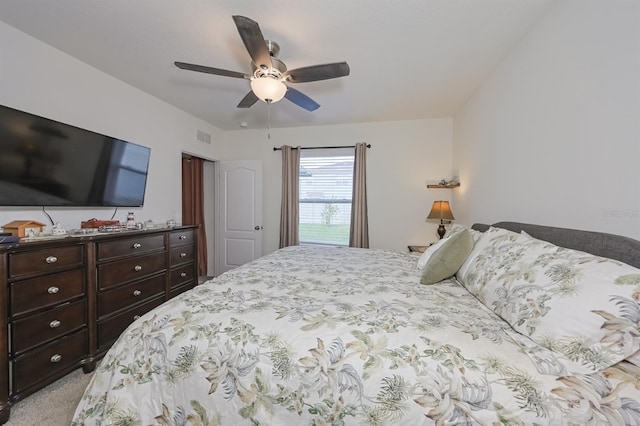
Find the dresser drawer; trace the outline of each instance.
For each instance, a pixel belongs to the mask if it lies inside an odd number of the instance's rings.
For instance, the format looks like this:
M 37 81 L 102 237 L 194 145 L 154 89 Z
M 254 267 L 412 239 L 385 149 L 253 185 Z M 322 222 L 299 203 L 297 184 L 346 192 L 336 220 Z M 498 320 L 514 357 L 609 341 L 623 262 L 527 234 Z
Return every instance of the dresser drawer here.
M 193 244 L 194 240 L 194 229 L 188 229 L 186 230 L 182 230 L 174 231 L 170 233 L 170 243 L 171 247 L 174 247 L 180 245 Z
M 174 287 L 170 290 L 169 297 L 170 299 L 178 295 L 195 287 L 195 280 L 184 285 L 178 286 L 179 287 Z
M 153 235 L 142 235 L 134 237 L 104 242 L 97 243 L 97 258 L 98 262 L 117 258 L 128 257 L 165 249 L 165 242 L 163 233 Z
M 125 282 L 143 278 L 166 270 L 166 260 L 164 251 L 159 253 L 136 257 L 100 265 L 98 267 L 98 278 L 99 288 L 103 290 Z
M 11 285 L 10 291 L 11 307 L 11 315 L 14 316 L 29 312 L 38 309 L 55 305 L 75 298 L 84 295 L 85 289 L 84 269 L 77 269 L 69 271 L 48 275 L 49 276 L 14 282 Z
M 194 261 L 194 247 L 192 244 L 190 245 L 179 246 L 171 249 L 170 256 L 170 261 L 171 267 L 190 262 Z
M 57 340 L 50 344 L 38 349 L 28 352 L 23 356 L 16 358 L 13 364 L 13 371 L 14 385 L 11 393 L 19 393 L 40 381 L 61 371 L 81 361 L 87 352 L 87 330 L 81 330 L 66 337 Z
M 11 327 L 12 349 L 11 351 L 13 355 L 28 349 L 61 336 L 86 325 L 86 304 L 84 299 L 76 302 L 60 306 L 42 313 L 36 314 L 17 321 L 12 322 Z
M 195 282 L 194 266 L 193 264 L 189 264 L 184 266 L 171 270 L 171 281 L 170 288 L 172 289 L 181 285 L 185 284 L 190 281 Z
M 138 305 L 121 313 L 106 320 L 100 320 L 98 323 L 98 347 L 101 348 L 110 346 L 129 325 L 138 318 L 155 307 L 160 305 L 164 301 L 164 297 L 159 297 L 140 305 Z
M 83 250 L 82 246 L 70 246 L 68 247 L 61 247 L 9 254 L 9 278 L 18 278 L 24 276 L 32 276 L 40 274 L 47 274 L 65 268 L 83 265 Z
M 149 298 L 156 296 L 164 295 L 166 275 L 162 274 L 157 276 L 140 281 L 127 285 L 118 287 L 102 293 L 98 297 L 98 316 L 101 317 L 110 314 L 134 304 L 139 303 Z

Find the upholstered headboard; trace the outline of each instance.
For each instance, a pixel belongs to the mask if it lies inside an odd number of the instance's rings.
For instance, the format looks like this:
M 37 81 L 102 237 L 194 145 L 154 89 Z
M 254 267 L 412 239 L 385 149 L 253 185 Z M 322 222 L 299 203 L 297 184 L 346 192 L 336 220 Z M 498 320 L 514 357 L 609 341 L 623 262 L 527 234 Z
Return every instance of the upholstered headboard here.
M 559 246 L 587 252 L 595 255 L 618 260 L 640 269 L 640 241 L 617 235 L 612 234 L 555 227 L 513 222 L 499 222 L 492 225 L 480 224 L 474 224 L 471 228 L 483 232 L 491 226 L 502 228 L 515 232 L 523 231 L 535 238 L 546 241 Z

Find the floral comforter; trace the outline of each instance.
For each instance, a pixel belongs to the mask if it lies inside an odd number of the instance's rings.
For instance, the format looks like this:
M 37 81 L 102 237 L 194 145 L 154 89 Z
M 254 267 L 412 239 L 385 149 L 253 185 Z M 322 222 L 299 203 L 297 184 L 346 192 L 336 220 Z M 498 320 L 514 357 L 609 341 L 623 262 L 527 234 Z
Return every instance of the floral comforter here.
M 640 370 L 625 361 L 596 374 L 561 377 L 540 374 L 530 358 L 516 345 L 515 331 L 453 279 L 429 286 L 420 285 L 416 255 L 375 250 L 300 246 L 282 249 L 223 275 L 169 301 L 134 322 L 101 361 L 75 413 L 73 425 L 291 425 L 550 424 L 638 424 L 640 420 Z

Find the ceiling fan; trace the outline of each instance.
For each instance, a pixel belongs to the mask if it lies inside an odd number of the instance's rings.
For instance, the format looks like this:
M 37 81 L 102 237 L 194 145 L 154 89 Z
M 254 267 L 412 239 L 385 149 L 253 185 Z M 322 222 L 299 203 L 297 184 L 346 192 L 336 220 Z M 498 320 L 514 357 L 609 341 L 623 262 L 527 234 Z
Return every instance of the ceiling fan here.
M 285 83 L 302 83 L 336 78 L 350 75 L 350 68 L 346 62 L 340 62 L 303 67 L 288 71 L 285 64 L 280 60 L 276 58 L 280 49 L 278 44 L 269 40 L 265 40 L 259 27 L 258 23 L 247 17 L 235 15 L 233 19 L 244 44 L 252 60 L 253 73 L 249 75 L 244 73 L 182 62 L 174 62 L 177 68 L 228 77 L 250 79 L 251 89 L 236 107 L 241 108 L 249 108 L 259 100 L 269 103 L 277 102 L 284 97 L 295 104 L 309 111 L 313 111 L 320 107 L 318 103 L 294 88 L 290 87 Z

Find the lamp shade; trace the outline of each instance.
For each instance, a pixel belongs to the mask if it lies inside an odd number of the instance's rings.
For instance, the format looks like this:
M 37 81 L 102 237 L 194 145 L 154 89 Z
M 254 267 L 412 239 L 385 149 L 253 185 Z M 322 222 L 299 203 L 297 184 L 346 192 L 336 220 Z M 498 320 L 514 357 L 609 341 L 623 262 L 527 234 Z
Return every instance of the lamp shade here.
M 432 208 L 430 212 L 427 217 L 427 219 L 444 220 L 455 220 L 453 215 L 448 201 L 434 201 Z
M 253 92 L 260 100 L 267 102 L 277 102 L 283 98 L 287 90 L 287 86 L 281 81 L 267 76 L 252 79 L 250 84 Z

